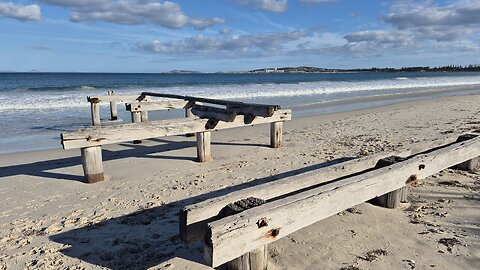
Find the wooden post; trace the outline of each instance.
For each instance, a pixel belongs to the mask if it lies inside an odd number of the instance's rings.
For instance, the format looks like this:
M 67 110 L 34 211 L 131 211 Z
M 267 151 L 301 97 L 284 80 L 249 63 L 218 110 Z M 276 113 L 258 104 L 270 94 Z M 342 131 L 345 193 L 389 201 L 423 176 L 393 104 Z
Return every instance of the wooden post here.
M 100 104 L 98 99 L 92 99 L 90 100 L 91 106 L 92 124 L 94 126 L 101 126 L 100 113 Z
M 110 116 L 111 114 L 110 120 L 113 121 L 117 120 L 118 118 L 117 106 L 117 102 L 115 101 L 110 101 Z M 114 95 L 114 91 L 110 91 L 109 90 L 108 95 Z
M 408 195 L 409 187 L 405 186 L 401 188 L 390 192 L 376 198 L 378 204 L 383 207 L 388 208 L 394 209 L 399 207 L 401 202 L 408 202 Z M 378 161 L 375 167 L 376 169 L 386 167 L 398 162 L 404 161 L 406 158 L 395 156 L 391 156 L 389 157 L 383 158 Z
M 266 244 L 256 249 L 226 263 L 217 268 L 223 270 L 267 270 L 267 253 L 268 249 Z M 258 198 L 250 197 L 230 204 L 223 208 L 220 212 L 217 217 L 219 219 L 229 216 L 237 214 L 245 210 L 264 204 L 266 201 Z M 208 236 L 206 236 L 205 241 L 205 245 L 204 249 L 206 255 L 207 253 L 206 259 L 209 260 L 208 254 L 211 254 L 212 250 L 212 246 Z M 258 223 L 259 228 L 267 225 L 267 221 L 265 219 L 264 223 Z
M 476 169 L 480 164 L 480 157 L 476 157 L 476 158 L 471 159 L 459 164 L 454 166 L 453 168 L 456 169 L 465 171 L 474 172 Z M 461 142 L 472 139 L 478 136 L 477 134 L 465 134 L 458 137 L 456 142 Z
M 141 111 L 141 122 L 148 122 L 148 111 Z
M 207 162 L 212 160 L 211 153 L 211 132 L 206 131 L 208 132 L 197 132 L 196 134 L 197 148 L 197 153 L 198 161 L 201 162 Z
M 102 151 L 101 146 L 96 146 L 92 147 L 81 148 L 81 152 L 82 166 L 84 171 L 85 179 L 85 183 L 94 183 L 102 181 L 105 179 L 104 176 L 102 160 Z
M 142 116 L 140 112 L 131 112 L 132 123 L 138 123 L 142 121 Z M 140 140 L 134 140 L 133 143 L 135 144 L 139 144 L 143 142 Z
M 189 102 L 185 107 L 185 117 L 188 118 L 193 118 L 194 116 L 192 112 L 192 107 L 194 103 Z M 192 137 L 196 135 L 193 133 L 188 133 L 184 135 L 187 137 Z
M 271 123 L 270 128 L 271 137 L 271 141 L 270 146 L 273 148 L 278 148 L 281 146 L 282 136 L 283 122 L 273 122 L 275 123 Z

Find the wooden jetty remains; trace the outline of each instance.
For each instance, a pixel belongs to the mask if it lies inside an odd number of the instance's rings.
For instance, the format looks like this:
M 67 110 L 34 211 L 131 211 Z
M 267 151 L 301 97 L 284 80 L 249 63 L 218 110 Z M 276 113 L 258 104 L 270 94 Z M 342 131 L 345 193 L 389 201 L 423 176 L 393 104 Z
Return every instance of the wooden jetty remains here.
M 338 164 L 241 190 L 222 196 L 187 206 L 180 212 L 180 237 L 187 242 L 203 239 L 206 261 L 212 267 L 222 269 L 255 270 L 266 269 L 267 262 L 266 250 L 268 244 L 323 219 L 376 197 L 382 207 L 396 208 L 406 196 L 406 187 L 442 170 L 459 164 L 474 164 L 480 159 L 480 134 L 469 134 L 458 137 L 445 137 L 439 140 L 416 143 L 393 151 L 384 152 Z M 465 165 L 460 165 L 467 170 L 472 168 Z
M 279 148 L 281 144 L 283 122 L 291 120 L 291 109 L 282 109 L 277 105 L 254 104 L 232 101 L 167 94 L 144 92 L 139 95 L 121 96 L 111 95 L 86 98 L 91 103 L 92 119 L 93 127 L 85 127 L 75 132 L 61 133 L 63 149 L 81 149 L 82 163 L 85 176 L 85 182 L 92 183 L 104 180 L 101 150 L 102 145 L 133 141 L 138 144 L 144 139 L 186 134 L 196 134 L 198 161 L 203 162 L 212 160 L 211 149 L 211 131 L 262 124 L 270 123 L 271 135 L 270 144 L 272 148 Z M 112 115 L 114 110 L 111 106 L 116 106 L 116 102 L 126 102 L 126 109 L 132 113 L 132 123 L 107 126 L 101 126 L 99 104 L 104 101 L 110 102 Z M 148 112 L 154 110 L 168 110 L 171 109 L 185 109 L 186 118 L 171 119 L 154 121 L 148 121 Z M 171 100 L 149 101 L 152 97 L 167 98 Z

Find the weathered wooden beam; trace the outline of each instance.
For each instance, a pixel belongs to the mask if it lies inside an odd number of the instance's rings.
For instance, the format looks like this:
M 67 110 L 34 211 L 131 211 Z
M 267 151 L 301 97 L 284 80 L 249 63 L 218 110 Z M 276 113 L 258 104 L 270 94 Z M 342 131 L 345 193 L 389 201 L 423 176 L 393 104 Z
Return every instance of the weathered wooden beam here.
M 92 99 L 91 103 L 91 109 L 92 125 L 95 126 L 101 126 L 100 111 L 100 105 L 98 101 L 99 100 Z
M 93 147 L 81 148 L 81 155 L 82 165 L 84 173 L 86 183 L 94 183 L 99 182 L 104 180 L 104 174 L 102 160 L 102 153 L 101 146 L 95 146 Z
M 197 132 L 196 134 L 197 148 L 197 153 L 198 161 L 201 162 L 207 162 L 212 160 L 211 151 L 211 132 L 206 131 L 208 132 Z
M 267 270 L 267 246 L 265 245 L 255 250 L 241 256 L 226 263 L 219 267 L 219 269 L 226 270 Z M 223 208 L 218 217 L 221 218 L 237 214 L 251 208 L 256 207 L 265 203 L 264 200 L 252 197 L 251 197 L 232 203 Z M 212 250 L 211 243 L 206 242 L 204 246 L 204 252 L 206 259 L 211 258 Z M 206 262 L 209 264 L 212 262 Z
M 424 141 L 399 148 L 395 150 L 382 152 L 375 154 L 321 168 L 311 171 L 265 183 L 260 185 L 250 187 L 222 196 L 217 197 L 184 207 L 180 213 L 180 226 L 179 231 L 181 239 L 187 242 L 191 242 L 203 239 L 206 232 L 207 222 L 214 220 L 216 216 L 223 207 L 229 203 L 251 196 L 267 200 L 323 183 L 358 172 L 373 168 L 380 159 L 394 155 L 406 157 L 415 154 L 423 152 L 436 147 L 455 142 L 457 136 L 447 136 L 434 140 Z
M 381 206 L 387 208 L 393 209 L 399 207 L 401 202 L 407 200 L 409 186 L 405 186 L 401 188 L 387 193 L 380 196 L 376 198 L 377 203 Z M 381 168 L 389 166 L 398 162 L 406 161 L 406 158 L 397 156 L 391 156 L 389 157 L 383 158 L 378 161 L 375 168 Z
M 254 106 L 256 105 L 251 106 L 247 104 L 243 105 L 232 104 L 230 105 L 226 105 L 227 110 L 231 110 L 234 112 L 239 115 L 249 115 L 267 117 L 271 116 L 276 108 L 271 106 L 272 107 L 266 107 Z
M 117 102 L 115 101 L 110 101 L 110 117 L 111 115 L 110 120 L 113 121 L 114 121 L 118 119 L 118 115 Z
M 275 241 L 311 224 L 382 194 L 398 189 L 415 180 L 427 177 L 447 168 L 480 155 L 480 138 L 475 138 L 464 142 L 458 143 L 424 154 L 420 154 L 405 161 L 348 178 L 343 179 L 262 205 L 245 211 L 239 214 L 231 216 L 209 223 L 207 234 L 212 247 L 212 254 L 210 259 L 212 267 L 216 267 L 222 264 L 260 247 Z M 260 221 L 264 222 L 265 226 L 258 226 Z
M 202 119 L 209 119 L 218 120 L 226 122 L 232 122 L 235 120 L 236 114 L 235 112 L 225 109 L 206 106 L 198 105 L 192 105 L 191 110 L 192 114 Z
M 476 169 L 480 164 L 480 157 L 477 157 L 470 160 L 468 160 L 460 164 L 455 165 L 453 168 L 456 169 L 466 171 L 474 172 Z M 477 137 L 480 134 L 463 134 L 457 138 L 457 142 L 461 142 L 467 140 Z
M 87 127 L 75 132 L 62 133 L 62 142 L 64 149 L 71 149 L 124 142 L 135 139 L 144 139 L 200 132 L 213 131 L 204 129 L 207 120 L 203 119 L 179 118 L 181 119 L 172 119 L 155 121 L 151 121 L 144 123 L 123 124 L 98 128 Z M 264 124 L 273 122 L 286 121 L 291 119 L 291 110 L 277 110 L 272 117 L 266 118 L 257 117 L 250 125 Z M 217 130 L 247 126 L 243 122 L 243 116 L 237 116 L 234 122 L 219 122 L 215 128 Z
M 193 118 L 195 117 L 192 112 L 192 107 L 195 103 L 196 102 L 188 101 L 184 107 L 185 109 L 185 117 L 188 118 Z M 187 137 L 191 137 L 195 136 L 195 133 L 188 133 L 184 135 Z
M 283 122 L 275 122 L 270 124 L 270 146 L 273 148 L 278 148 L 281 146 L 282 138 Z
M 131 119 L 132 123 L 138 123 L 142 122 L 142 117 L 141 112 L 131 112 Z M 140 139 L 137 139 L 133 140 L 134 145 L 135 144 L 139 144 L 142 143 L 142 140 Z
M 125 102 L 144 101 L 146 96 L 142 96 L 140 93 L 139 95 L 116 95 L 96 96 L 87 96 L 87 101 L 90 102 L 94 101 L 99 102 L 109 102 L 114 101 L 122 103 Z
M 152 102 L 154 101 L 146 102 L 136 102 L 126 103 L 126 110 L 129 111 L 146 111 L 159 110 L 180 109 L 185 107 L 185 106 L 188 102 L 180 100 L 171 100 L 167 101 L 158 101 Z
M 141 118 L 141 122 L 147 122 L 148 120 L 148 111 L 142 111 L 140 112 Z
M 249 108 L 253 110 L 267 109 L 269 113 L 261 116 L 266 117 L 273 115 L 273 111 L 281 109 L 279 105 L 254 104 L 250 103 L 246 103 L 234 101 L 223 100 L 207 98 L 196 97 L 180 95 L 170 94 L 157 93 L 147 92 L 142 92 L 142 96 L 151 96 L 167 98 L 182 99 L 188 101 L 200 102 L 204 103 L 208 103 L 226 106 L 232 106 Z
M 112 100 L 111 102 L 110 100 L 110 120 L 113 121 L 117 120 L 118 118 L 117 101 Z M 115 96 L 114 91 L 109 91 L 108 94 L 108 96 Z

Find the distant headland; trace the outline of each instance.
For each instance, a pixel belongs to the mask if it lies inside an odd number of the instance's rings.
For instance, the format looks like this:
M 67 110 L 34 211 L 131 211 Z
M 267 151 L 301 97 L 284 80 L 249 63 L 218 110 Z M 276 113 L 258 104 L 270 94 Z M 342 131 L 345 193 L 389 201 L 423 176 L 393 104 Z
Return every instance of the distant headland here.
M 255 73 L 253 74 L 262 73 L 330 73 L 353 72 L 480 72 L 480 65 L 474 65 L 462 66 L 450 65 L 448 66 L 441 66 L 437 67 L 423 66 L 410 67 L 394 68 L 384 67 L 386 68 L 379 68 L 375 67 L 369 68 L 343 69 L 336 69 L 313 67 L 306 66 L 292 67 L 270 68 L 265 68 L 246 71 L 242 71 L 226 72 L 229 73 Z

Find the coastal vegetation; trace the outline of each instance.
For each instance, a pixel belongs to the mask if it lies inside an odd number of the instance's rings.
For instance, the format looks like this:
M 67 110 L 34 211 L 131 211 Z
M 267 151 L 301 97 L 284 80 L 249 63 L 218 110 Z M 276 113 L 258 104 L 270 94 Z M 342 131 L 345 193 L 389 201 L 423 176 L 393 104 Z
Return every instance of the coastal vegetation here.
M 397 68 L 387 67 L 381 68 L 377 67 L 367 68 L 343 69 L 334 69 L 314 67 L 305 66 L 293 67 L 270 68 L 266 68 L 258 69 L 242 72 L 240 73 L 317 73 L 352 72 L 480 72 L 480 65 L 448 65 L 446 66 L 433 67 L 427 66 L 418 66 Z

